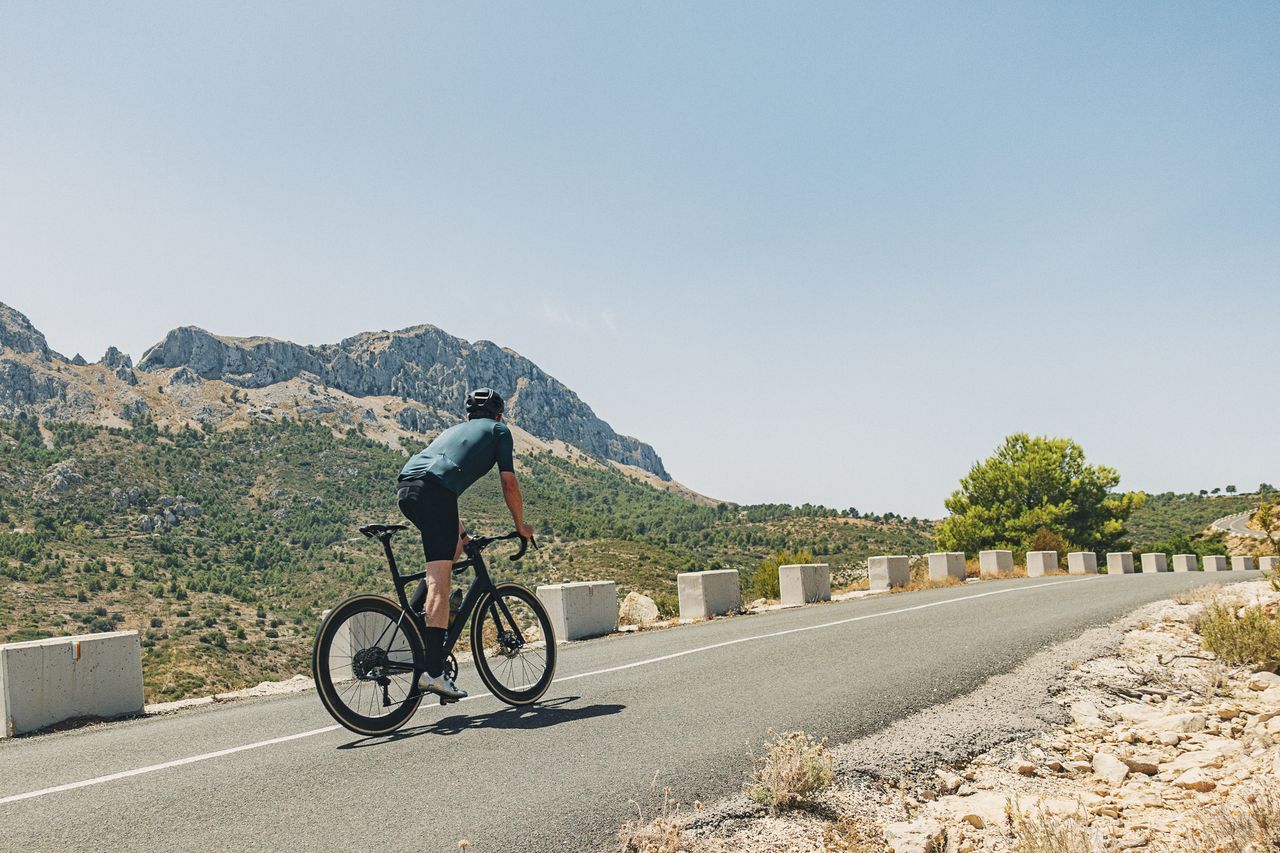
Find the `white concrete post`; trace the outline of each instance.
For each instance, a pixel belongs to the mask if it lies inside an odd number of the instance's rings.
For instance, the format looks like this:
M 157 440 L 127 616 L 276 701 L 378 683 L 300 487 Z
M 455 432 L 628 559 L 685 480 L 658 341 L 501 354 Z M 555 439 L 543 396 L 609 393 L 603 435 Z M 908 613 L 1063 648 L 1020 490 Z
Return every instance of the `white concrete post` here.
M 1117 575 L 1134 573 L 1134 560 L 1132 552 L 1111 552 L 1107 554 L 1107 566 L 1109 575 Z
M 1211 555 L 1203 558 L 1203 570 L 1206 572 L 1223 572 L 1228 571 L 1228 566 L 1227 557 L 1222 555 Z
M 1052 571 L 1057 571 L 1059 567 L 1057 551 L 1033 551 L 1027 553 L 1027 577 L 1041 577 Z
M 1259 559 L 1259 569 L 1264 572 L 1273 573 L 1280 571 L 1280 556 L 1264 556 Z
M 1068 554 L 1068 573 L 1074 575 L 1096 574 L 1098 570 L 1096 553 L 1092 552 L 1072 552 Z
M 961 552 L 935 552 L 927 555 L 930 579 L 936 581 L 949 578 L 963 581 L 966 577 L 965 554 Z
M 1153 552 L 1141 554 L 1141 561 L 1142 573 L 1161 573 L 1168 572 L 1168 566 L 1167 555 L 1163 553 Z
M 546 608 L 558 641 L 576 640 L 608 634 L 616 629 L 618 608 L 616 583 L 612 581 L 590 581 L 537 586 L 536 594 Z
M 741 608 L 741 596 L 739 574 L 735 569 L 680 573 L 677 582 L 681 620 L 702 619 L 735 611 Z
M 1198 556 L 1194 554 L 1177 554 L 1173 556 L 1173 572 L 1189 572 L 1196 571 L 1198 566 Z
M 0 738 L 36 731 L 59 722 L 82 717 L 111 718 L 142 713 L 144 700 L 140 639 L 136 630 L 54 638 L 0 645 Z
M 779 566 L 779 578 L 781 602 L 784 606 L 798 606 L 819 601 L 831 601 L 830 569 L 827 564 L 794 564 Z
M 982 577 L 995 577 L 1011 575 L 1013 570 L 1013 555 L 1011 550 L 984 550 L 979 553 L 980 573 Z
M 884 555 L 870 557 L 868 561 L 868 578 L 870 590 L 874 592 L 881 591 L 886 591 L 892 588 L 907 586 L 910 578 L 909 558 L 904 555 Z
M 1255 566 L 1253 556 L 1233 556 L 1231 562 L 1232 571 L 1253 571 Z

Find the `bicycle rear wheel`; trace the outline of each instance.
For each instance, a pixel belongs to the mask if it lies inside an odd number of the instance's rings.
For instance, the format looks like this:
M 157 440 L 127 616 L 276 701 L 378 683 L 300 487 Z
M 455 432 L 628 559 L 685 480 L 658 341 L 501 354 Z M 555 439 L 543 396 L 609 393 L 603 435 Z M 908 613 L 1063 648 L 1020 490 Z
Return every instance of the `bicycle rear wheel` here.
M 533 592 L 518 583 L 502 583 L 479 603 L 471 622 L 471 648 L 477 671 L 486 687 L 498 698 L 510 705 L 526 705 L 538 701 L 553 680 L 556 662 L 556 646 L 553 628 L 545 608 Z
M 422 638 L 411 615 L 403 613 L 395 602 L 378 595 L 359 595 L 345 600 L 332 610 L 321 624 L 314 644 L 312 667 L 316 688 L 323 704 L 336 721 L 355 733 L 372 736 L 388 734 L 402 726 L 416 710 L 422 697 L 416 688 L 416 675 L 424 659 Z

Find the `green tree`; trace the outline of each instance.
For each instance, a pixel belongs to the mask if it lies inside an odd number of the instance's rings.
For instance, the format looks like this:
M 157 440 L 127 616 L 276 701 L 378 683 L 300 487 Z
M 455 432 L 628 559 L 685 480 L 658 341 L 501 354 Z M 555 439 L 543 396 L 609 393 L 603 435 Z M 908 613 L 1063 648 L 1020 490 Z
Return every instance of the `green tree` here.
M 1125 534 L 1125 522 L 1146 497 L 1140 493 L 1113 493 L 1120 476 L 1112 467 L 1087 465 L 1082 447 L 1067 438 L 1031 437 L 1023 433 L 1009 436 L 992 457 L 974 466 L 945 504 L 951 515 L 939 526 L 937 540 L 942 548 L 970 553 L 993 547 L 1027 550 L 1042 530 L 1056 534 L 1070 546 L 1094 551 L 1116 546 Z
M 1255 512 L 1253 520 L 1261 531 L 1266 535 L 1272 547 L 1273 552 L 1280 556 L 1280 514 L 1277 510 L 1276 506 L 1269 501 L 1264 501 Z
M 781 550 L 766 558 L 755 572 L 752 579 L 752 584 L 757 598 L 780 599 L 780 586 L 778 570 L 781 565 L 806 564 L 812 563 L 814 558 L 811 552 L 807 550 Z

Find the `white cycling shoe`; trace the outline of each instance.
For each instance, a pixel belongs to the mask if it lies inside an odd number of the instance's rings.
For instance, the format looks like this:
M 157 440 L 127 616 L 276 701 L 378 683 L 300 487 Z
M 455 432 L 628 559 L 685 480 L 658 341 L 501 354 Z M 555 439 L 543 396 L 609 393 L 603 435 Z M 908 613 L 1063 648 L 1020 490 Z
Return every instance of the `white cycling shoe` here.
M 433 677 L 424 672 L 419 677 L 417 685 L 419 691 L 432 693 L 438 695 L 443 700 L 455 702 L 468 697 L 467 691 L 458 688 L 451 679 L 444 675 Z

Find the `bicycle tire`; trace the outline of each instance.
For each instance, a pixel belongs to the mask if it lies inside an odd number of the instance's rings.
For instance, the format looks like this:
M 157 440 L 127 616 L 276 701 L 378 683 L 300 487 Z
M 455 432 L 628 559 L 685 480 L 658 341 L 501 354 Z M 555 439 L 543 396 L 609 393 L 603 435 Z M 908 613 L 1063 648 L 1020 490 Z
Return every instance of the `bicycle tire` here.
M 317 633 L 312 655 L 312 673 L 317 692 L 327 711 L 339 724 L 358 734 L 373 736 L 389 734 L 404 725 L 417 709 L 422 699 L 415 682 L 424 660 L 424 644 L 415 621 L 409 615 L 402 619 L 400 606 L 384 596 L 365 594 L 346 598 L 325 617 Z M 370 710 L 377 710 L 378 693 L 383 689 L 377 681 L 357 676 L 357 654 L 370 651 L 399 656 L 399 663 L 412 663 L 414 667 L 403 696 L 388 713 L 380 715 L 362 713 L 367 704 L 361 699 L 352 706 L 353 683 L 376 687 Z M 363 636 L 353 639 L 362 620 L 367 627 Z M 346 648 L 333 648 L 344 643 L 342 628 L 347 625 Z M 405 674 L 396 674 L 397 685 L 401 685 Z M 349 674 L 349 678 L 335 679 L 335 675 Z
M 472 655 L 480 678 L 490 692 L 502 701 L 513 706 L 529 705 L 539 700 L 553 681 L 557 658 L 554 631 L 547 611 L 535 594 L 522 584 L 507 582 L 498 585 L 481 600 L 472 619 L 470 636 Z M 536 619 L 539 638 L 522 646 L 516 654 L 526 649 L 542 652 L 543 668 L 537 678 L 530 683 L 514 686 L 504 681 L 501 671 L 505 669 L 510 676 L 515 670 L 509 663 L 516 658 L 513 654 L 505 654 L 495 647 L 495 637 L 486 633 L 495 630 L 494 619 L 507 626 L 507 613 L 526 610 Z M 523 673 L 531 672 L 527 661 Z M 498 603 L 507 604 L 505 613 Z M 527 631 L 532 625 L 520 626 Z

